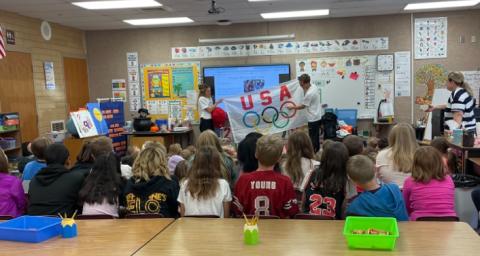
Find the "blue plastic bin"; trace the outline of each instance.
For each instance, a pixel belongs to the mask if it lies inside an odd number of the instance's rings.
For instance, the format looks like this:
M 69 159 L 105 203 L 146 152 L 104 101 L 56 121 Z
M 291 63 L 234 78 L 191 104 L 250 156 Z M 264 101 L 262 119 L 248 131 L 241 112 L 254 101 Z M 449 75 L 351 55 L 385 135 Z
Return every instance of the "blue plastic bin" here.
M 44 241 L 62 234 L 61 219 L 54 217 L 32 216 L 23 216 L 1 223 L 0 224 L 0 240 L 5 240 L 22 242 L 37 243 Z

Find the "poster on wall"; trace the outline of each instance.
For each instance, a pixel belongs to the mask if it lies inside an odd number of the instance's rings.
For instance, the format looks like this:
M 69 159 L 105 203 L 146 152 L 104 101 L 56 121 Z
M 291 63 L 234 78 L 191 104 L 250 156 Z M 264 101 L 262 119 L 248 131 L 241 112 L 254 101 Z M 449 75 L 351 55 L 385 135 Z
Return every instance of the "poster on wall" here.
M 172 83 L 173 95 L 176 97 L 182 98 L 186 98 L 187 96 L 187 92 L 189 91 L 193 91 L 195 86 L 194 85 L 194 80 L 193 67 L 177 67 L 173 69 L 172 70 Z
M 112 94 L 113 98 L 118 99 L 119 99 L 125 102 L 127 100 L 126 83 L 125 79 L 112 79 Z
M 395 96 L 398 97 L 410 97 L 411 93 L 411 51 L 406 51 L 404 52 L 395 52 Z
M 198 122 L 198 113 L 194 107 L 189 113 L 185 107 L 188 105 L 196 106 L 197 96 L 198 95 L 199 67 L 200 62 L 196 61 L 190 62 L 180 62 L 153 64 L 141 64 L 140 74 L 141 79 L 140 84 L 143 89 L 143 98 L 142 105 L 155 115 L 154 118 L 165 119 L 175 116 L 183 120 L 188 118 L 194 122 Z M 169 102 L 180 102 L 180 110 L 174 109 L 176 114 L 171 116 Z M 165 96 L 163 92 L 168 93 Z M 154 109 L 153 113 L 150 108 Z M 186 115 L 190 114 L 190 118 Z M 154 103 L 151 101 L 157 101 Z
M 137 111 L 141 106 L 141 89 L 139 81 L 139 74 L 138 53 L 136 52 L 127 52 L 127 65 L 128 87 L 128 91 L 129 107 L 130 111 Z M 121 95 L 116 95 L 120 97 L 126 98 L 126 93 L 116 93 Z M 115 98 L 115 92 L 113 97 Z
M 170 98 L 171 96 L 170 87 L 171 89 L 171 68 L 159 67 L 149 68 L 144 69 L 144 80 L 145 100 L 152 100 L 166 98 Z
M 474 92 L 474 95 L 477 101 L 477 105 L 480 101 L 480 71 L 462 71 L 462 72 L 464 76 L 464 81 L 469 84 Z
M 415 59 L 447 58 L 447 29 L 448 31 L 447 17 L 431 17 L 429 18 L 421 18 L 415 19 L 414 30 L 415 43 L 414 47 L 415 51 Z
M 71 112 L 70 115 L 78 133 L 80 138 L 84 138 L 88 137 L 97 136 L 98 132 L 92 117 L 89 111 L 84 109 L 75 112 Z
M 181 120 L 182 118 L 182 102 L 180 101 L 169 101 L 169 119 L 174 119 Z
M 106 122 L 108 129 L 108 135 L 112 140 L 113 148 L 117 155 L 121 156 L 125 155 L 126 150 L 127 146 L 127 141 L 126 136 L 121 134 L 124 132 L 123 127 L 125 123 L 124 108 L 124 103 L 118 101 L 112 102 L 103 102 L 99 103 L 102 114 Z
M 388 50 L 388 37 L 377 37 L 375 38 L 334 39 L 330 40 L 304 41 L 294 41 L 270 43 L 239 44 L 223 45 L 218 45 L 191 47 L 174 47 L 171 49 L 172 59 L 191 59 L 212 58 L 237 57 L 271 55 L 302 54 L 319 53 L 338 52 L 363 51 Z
M 45 88 L 48 90 L 55 90 L 56 86 L 54 72 L 54 63 L 50 61 L 46 61 L 45 63 L 44 61 L 44 65 L 45 83 Z

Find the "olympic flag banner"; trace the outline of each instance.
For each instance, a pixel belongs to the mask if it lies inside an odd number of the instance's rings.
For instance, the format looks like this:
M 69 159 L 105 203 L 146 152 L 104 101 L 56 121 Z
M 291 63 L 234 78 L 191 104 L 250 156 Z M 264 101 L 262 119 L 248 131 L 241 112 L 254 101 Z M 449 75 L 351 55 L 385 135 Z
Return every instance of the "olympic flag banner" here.
M 242 95 L 223 99 L 225 104 L 233 135 L 234 140 L 237 144 L 248 134 L 252 132 L 257 132 L 263 134 L 273 134 L 300 127 L 305 125 L 307 121 L 303 111 L 293 110 L 289 110 L 287 106 L 294 106 L 299 104 L 303 101 L 304 91 L 300 86 L 298 80 L 292 80 L 276 87 L 260 90 Z

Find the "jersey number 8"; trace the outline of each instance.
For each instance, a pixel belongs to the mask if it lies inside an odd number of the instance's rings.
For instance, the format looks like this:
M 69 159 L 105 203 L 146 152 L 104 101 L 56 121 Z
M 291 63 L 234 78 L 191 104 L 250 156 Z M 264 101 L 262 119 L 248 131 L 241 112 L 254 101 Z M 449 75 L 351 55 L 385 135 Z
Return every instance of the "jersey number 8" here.
M 262 216 L 266 216 L 270 215 L 269 209 L 270 201 L 269 203 L 269 198 L 266 196 L 257 196 L 255 199 L 254 204 L 255 202 L 255 214 L 258 215 Z

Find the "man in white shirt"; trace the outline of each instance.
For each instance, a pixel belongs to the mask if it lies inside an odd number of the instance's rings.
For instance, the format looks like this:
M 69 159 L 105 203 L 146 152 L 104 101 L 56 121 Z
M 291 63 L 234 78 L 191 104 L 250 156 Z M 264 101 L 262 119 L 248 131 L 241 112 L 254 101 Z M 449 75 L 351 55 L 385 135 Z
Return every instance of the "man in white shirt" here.
M 306 74 L 302 74 L 298 79 L 300 85 L 304 91 L 304 98 L 302 104 L 295 106 L 289 106 L 288 109 L 294 109 L 298 110 L 305 109 L 305 111 L 308 123 L 309 135 L 314 148 L 314 152 L 318 152 L 320 148 L 320 135 L 319 137 L 320 124 L 322 116 L 320 97 L 320 93 L 317 87 L 310 84 L 310 76 Z

